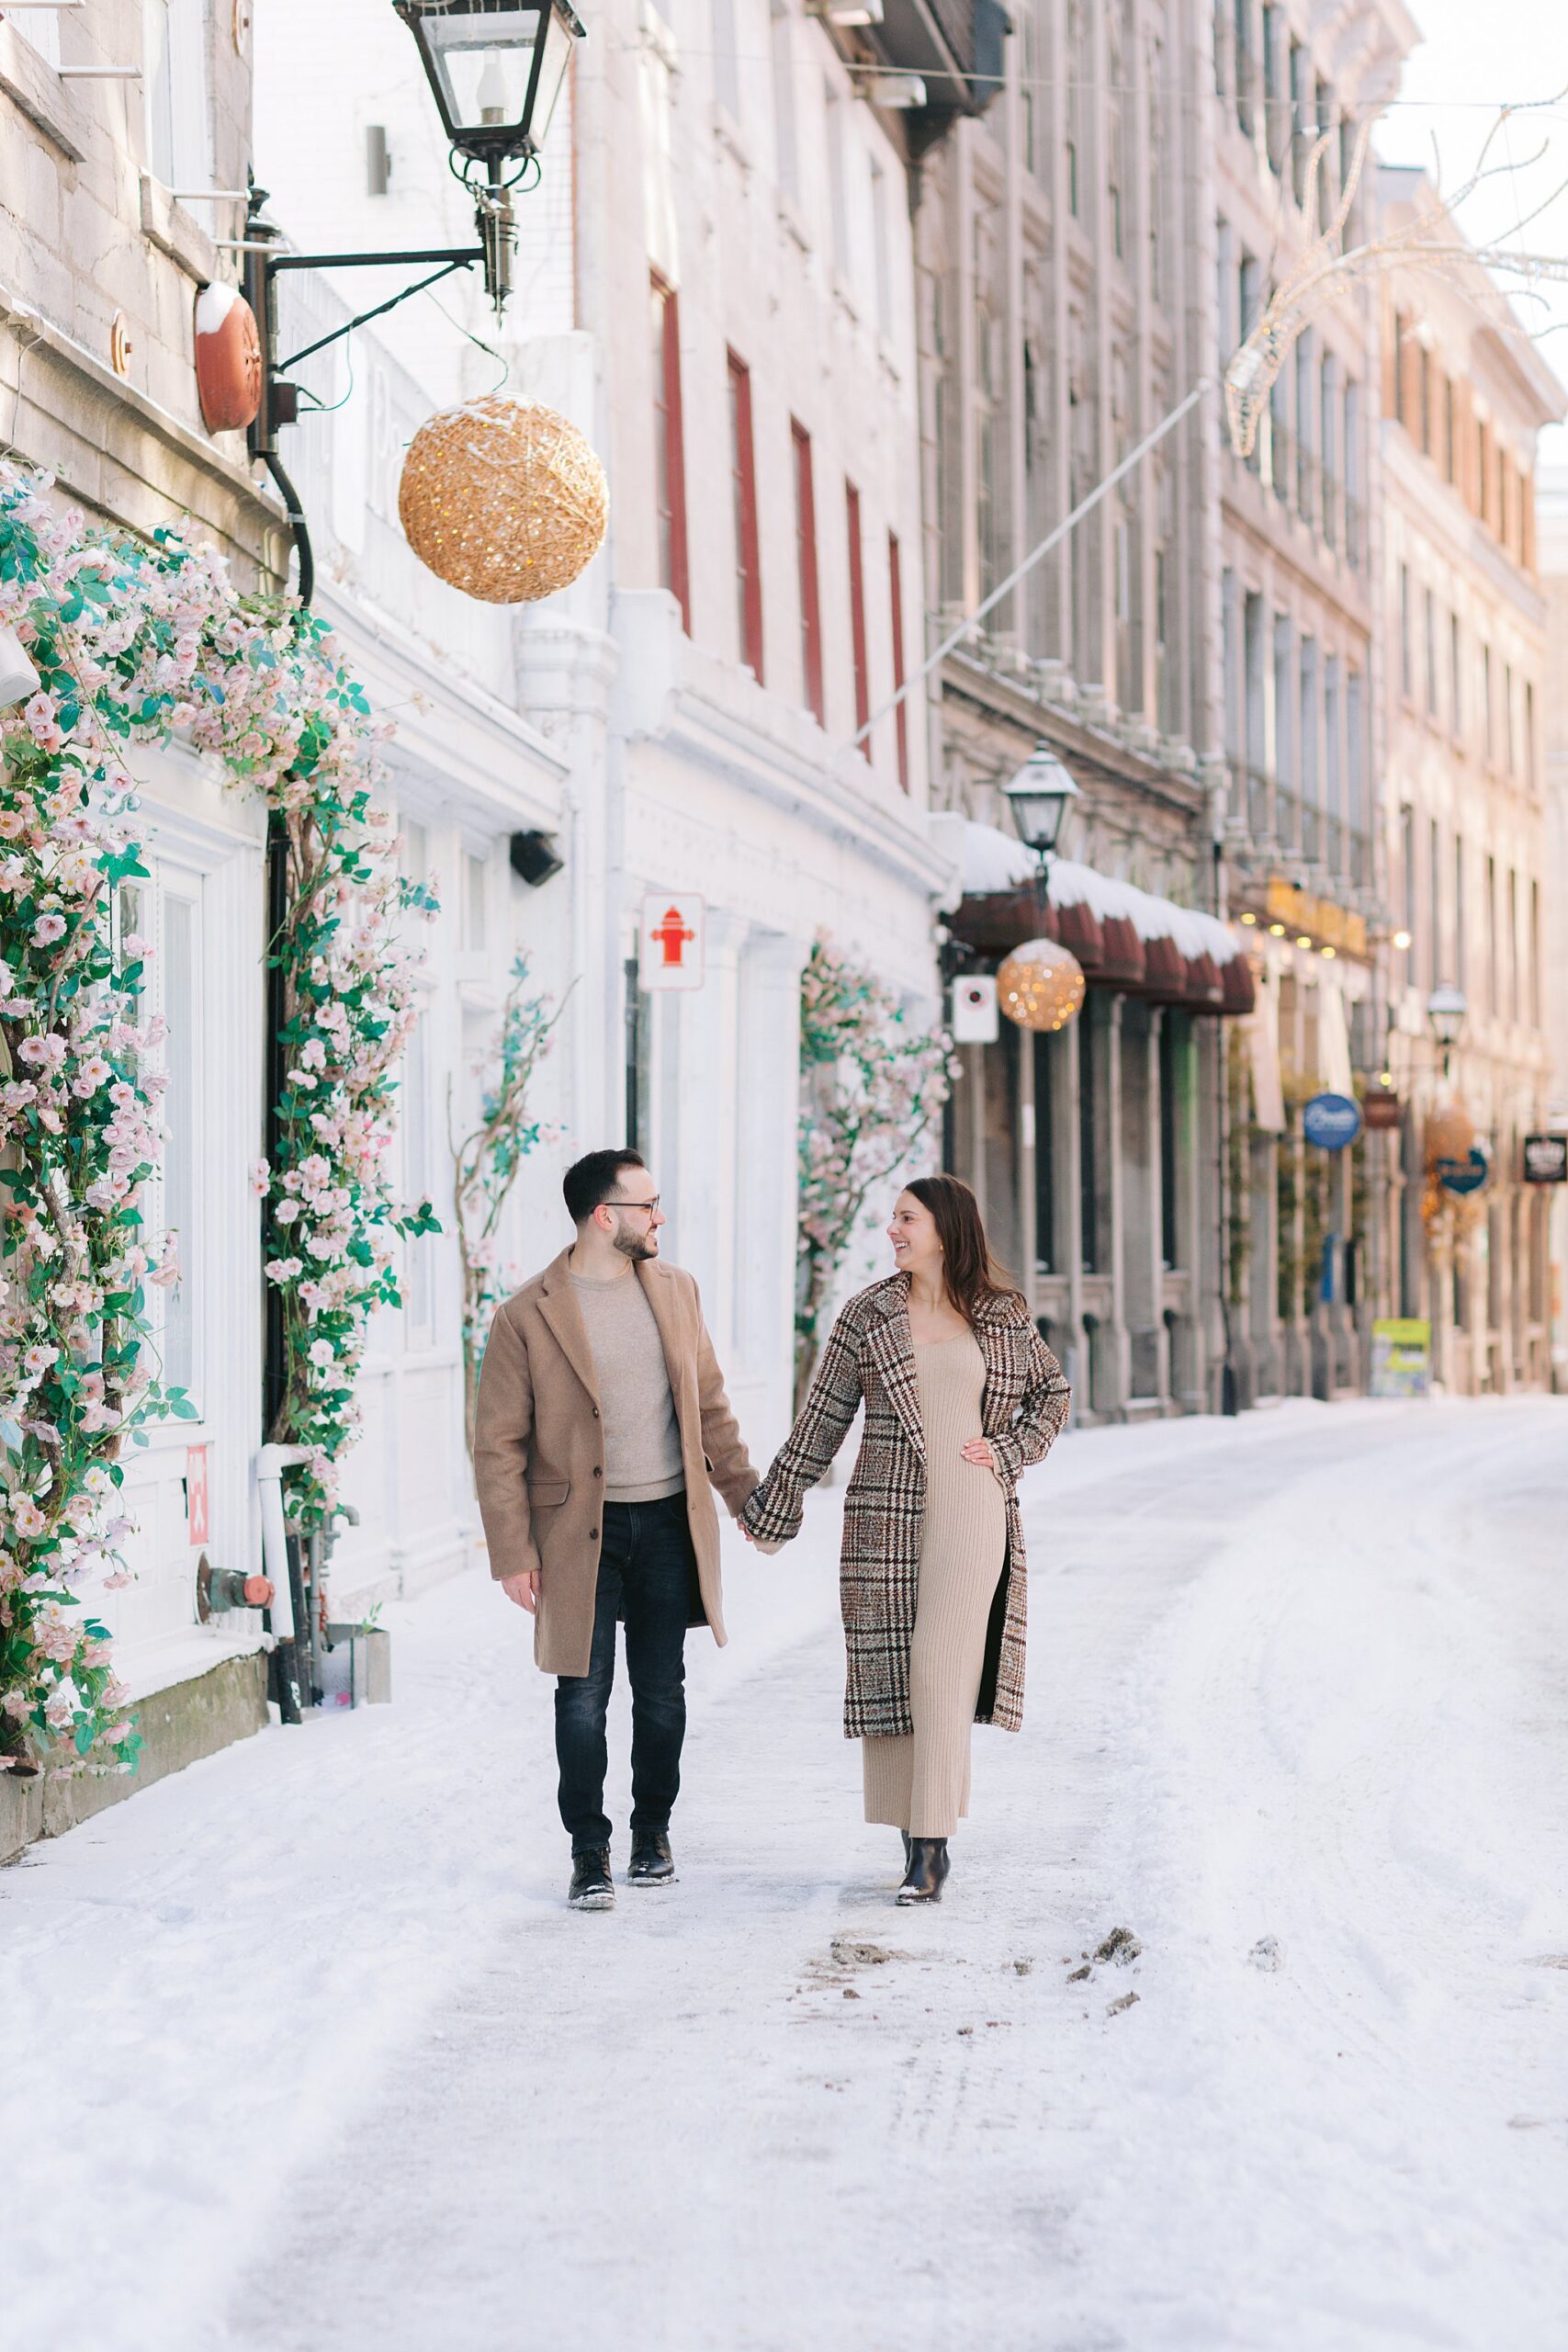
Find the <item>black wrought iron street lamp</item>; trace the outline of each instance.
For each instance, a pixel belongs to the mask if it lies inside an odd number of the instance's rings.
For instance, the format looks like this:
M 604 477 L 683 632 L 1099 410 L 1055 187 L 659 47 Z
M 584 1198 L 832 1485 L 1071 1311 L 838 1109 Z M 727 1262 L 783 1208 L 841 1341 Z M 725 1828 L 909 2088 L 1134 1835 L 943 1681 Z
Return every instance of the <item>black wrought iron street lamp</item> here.
M 1427 1004 L 1427 1020 L 1435 1040 L 1443 1056 L 1443 1072 L 1445 1082 L 1450 1078 L 1451 1053 L 1462 1034 L 1468 1012 L 1467 1000 L 1462 990 L 1450 983 L 1441 983 L 1432 990 Z
M 1043 906 L 1050 858 L 1055 855 L 1069 808 L 1079 797 L 1079 788 L 1062 761 L 1042 741 L 1010 782 L 1001 787 L 1021 841 L 1035 858 L 1038 894 Z
M 454 155 L 488 167 L 492 178 L 511 161 L 532 157 L 544 141 L 575 42 L 585 29 L 565 0 L 393 0 L 393 5 L 414 36 Z
M 275 249 L 279 232 L 262 216 L 267 192 L 252 182 L 243 249 L 246 257 L 245 291 L 257 321 L 264 359 L 261 403 L 248 435 L 251 452 L 267 465 L 285 501 L 299 556 L 299 601 L 311 602 L 313 568 L 308 526 L 298 495 L 277 455 L 277 428 L 299 420 L 299 394 L 288 370 L 456 271 L 480 266 L 487 294 L 500 317 L 511 290 L 516 229 L 511 194 L 536 162 L 576 42 L 585 30 L 566 0 L 392 0 L 393 7 L 413 32 L 451 151 L 451 166 L 474 197 L 476 243 L 470 246 L 383 252 L 300 254 Z M 278 356 L 274 281 L 285 270 L 427 266 L 430 273 L 283 358 Z

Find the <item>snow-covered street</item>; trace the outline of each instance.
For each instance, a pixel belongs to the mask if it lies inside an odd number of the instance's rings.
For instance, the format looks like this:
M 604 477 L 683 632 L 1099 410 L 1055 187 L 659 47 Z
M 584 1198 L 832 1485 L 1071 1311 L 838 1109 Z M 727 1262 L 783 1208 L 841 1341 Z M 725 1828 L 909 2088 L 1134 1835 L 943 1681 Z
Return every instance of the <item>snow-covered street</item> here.
M 395 1705 L 263 1735 L 140 1795 L 0 1874 L 9 2166 L 4 2335 L 8 2349 L 464 2352 L 1167 2352 L 1559 2351 L 1568 2334 L 1568 1403 L 1337 1405 L 1074 1435 L 1025 1487 L 1032 1558 L 1030 1723 L 1021 1737 L 977 1732 L 975 1805 L 939 1912 L 896 1911 L 897 1837 L 859 1821 L 858 1751 L 840 1737 L 834 1496 L 816 1498 L 804 1541 L 771 1562 L 729 1550 L 730 1649 L 696 1635 L 675 1891 L 622 1894 L 613 1916 L 568 1914 L 547 1685 L 527 1662 L 527 1624 L 476 1574 L 393 1611 Z M 1091 1957 L 1117 1928 L 1142 1947 L 1131 1962 Z

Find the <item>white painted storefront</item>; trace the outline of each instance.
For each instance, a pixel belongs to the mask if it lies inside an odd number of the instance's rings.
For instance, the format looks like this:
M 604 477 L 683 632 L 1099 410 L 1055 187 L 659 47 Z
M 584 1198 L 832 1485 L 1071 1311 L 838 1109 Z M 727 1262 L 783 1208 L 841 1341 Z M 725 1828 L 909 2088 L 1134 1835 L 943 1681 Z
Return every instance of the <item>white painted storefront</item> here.
M 432 1198 L 446 1231 L 405 1249 L 403 1312 L 378 1317 L 363 1379 L 364 1435 L 344 1485 L 358 1520 L 341 1532 L 332 1578 L 335 1614 L 450 1574 L 479 1541 L 463 1444 L 458 1256 L 452 1228 L 450 1127 L 463 1132 L 516 955 L 565 1006 L 535 1106 L 558 1136 L 526 1161 L 508 1215 L 507 1255 L 526 1274 L 569 1238 L 558 1182 L 568 1158 L 633 1134 L 657 1171 L 670 1216 L 668 1253 L 693 1271 L 751 1450 L 762 1460 L 786 1425 L 792 1374 L 800 971 L 819 927 L 931 1019 L 938 1005 L 931 928 L 955 878 L 927 826 L 924 703 L 875 732 L 869 759 L 849 748 L 866 699 L 876 708 L 922 654 L 918 443 L 904 168 L 806 14 L 788 19 L 803 154 L 829 133 L 843 142 L 842 218 L 788 193 L 755 87 L 724 108 L 706 29 L 684 58 L 671 27 L 626 6 L 595 23 L 554 127 L 541 188 L 523 202 L 517 296 L 500 331 L 463 279 L 294 370 L 310 398 L 282 451 L 310 520 L 322 614 L 378 714 L 396 722 L 386 777 L 409 872 L 437 884 L 442 912 L 425 934 L 424 1011 L 403 1075 L 399 1191 Z M 122 1677 L 141 1696 L 260 1643 L 255 1612 L 196 1623 L 196 1561 L 254 1571 L 262 1565 L 254 1459 L 262 1436 L 264 1306 L 251 1164 L 263 1149 L 265 831 L 260 811 L 175 752 L 146 764 L 152 877 L 125 920 L 154 939 L 154 1000 L 170 1023 L 170 1152 L 153 1222 L 179 1226 L 186 1273 L 162 1332 L 168 1378 L 186 1380 L 201 1418 L 158 1431 L 131 1473 L 136 1581 L 103 1597 Z M 457 242 L 468 227 L 406 32 L 379 0 L 276 1 L 257 24 L 255 172 L 297 248 L 372 249 Z M 439 405 L 497 383 L 562 408 L 603 452 L 612 486 L 610 542 L 571 591 L 521 615 L 476 604 L 440 584 L 414 559 L 397 523 L 397 479 L 412 433 Z M 660 567 L 649 320 L 650 267 L 681 297 L 689 581 L 678 599 Z M 699 894 L 705 906 L 704 984 L 681 995 L 637 989 L 638 913 L 646 892 Z M 739 355 L 751 381 L 756 601 L 766 659 L 744 637 L 728 400 Z M 283 287 L 283 351 L 310 342 L 388 289 L 387 276 L 296 274 Z M 816 473 L 816 683 L 807 676 L 797 473 L 805 434 Z M 536 888 L 512 868 L 513 836 L 548 834 L 563 869 Z M 615 63 L 628 42 L 668 71 L 665 119 Z M 387 130 L 393 194 L 367 193 L 367 130 Z M 292 62 L 308 38 L 316 70 L 302 81 Z

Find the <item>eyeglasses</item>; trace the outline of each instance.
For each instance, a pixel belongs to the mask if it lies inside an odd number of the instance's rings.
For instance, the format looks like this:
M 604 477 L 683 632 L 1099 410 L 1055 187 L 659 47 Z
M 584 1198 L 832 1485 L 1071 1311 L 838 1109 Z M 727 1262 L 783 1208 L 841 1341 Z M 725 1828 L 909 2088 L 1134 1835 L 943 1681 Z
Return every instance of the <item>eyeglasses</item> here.
M 644 1210 L 651 1214 L 659 1210 L 661 1196 L 654 1195 L 649 1201 L 626 1201 L 615 1199 L 607 1200 L 604 1204 L 614 1208 L 631 1208 Z

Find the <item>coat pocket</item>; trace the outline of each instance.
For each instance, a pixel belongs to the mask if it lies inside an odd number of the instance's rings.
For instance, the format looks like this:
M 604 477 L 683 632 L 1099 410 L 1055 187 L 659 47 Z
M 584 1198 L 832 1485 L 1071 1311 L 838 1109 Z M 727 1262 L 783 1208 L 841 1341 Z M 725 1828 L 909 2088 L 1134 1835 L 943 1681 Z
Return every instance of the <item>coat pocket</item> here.
M 552 1508 L 565 1503 L 570 1491 L 570 1480 L 555 1480 L 527 1481 L 527 1494 L 531 1509 Z

